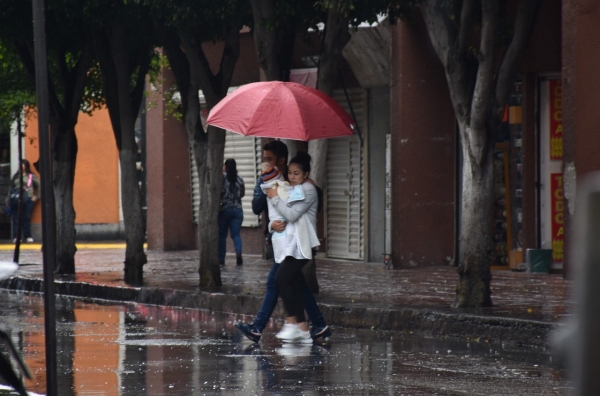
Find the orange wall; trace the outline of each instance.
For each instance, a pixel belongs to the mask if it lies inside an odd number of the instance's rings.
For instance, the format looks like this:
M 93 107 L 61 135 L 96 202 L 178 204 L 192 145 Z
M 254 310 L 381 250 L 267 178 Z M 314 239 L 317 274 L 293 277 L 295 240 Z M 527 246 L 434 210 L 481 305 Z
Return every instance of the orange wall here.
M 107 109 L 101 109 L 90 116 L 80 113 L 76 129 L 78 148 L 74 187 L 74 205 L 76 213 L 76 224 L 119 223 L 119 182 L 118 153 Z M 33 164 L 39 157 L 38 125 L 36 117 L 27 120 L 26 135 L 24 141 L 26 158 Z M 41 223 L 41 211 L 39 203 L 35 208 L 32 218 L 32 223 Z

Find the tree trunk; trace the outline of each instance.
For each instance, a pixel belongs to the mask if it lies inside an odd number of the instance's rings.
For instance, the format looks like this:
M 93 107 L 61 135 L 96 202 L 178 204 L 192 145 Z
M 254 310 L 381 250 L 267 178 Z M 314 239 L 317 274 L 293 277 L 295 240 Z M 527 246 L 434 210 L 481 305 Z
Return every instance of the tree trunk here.
M 73 186 L 77 152 L 78 148 L 74 129 L 76 124 L 83 99 L 88 71 L 93 61 L 93 47 L 91 35 L 86 37 L 86 41 L 78 59 L 67 59 L 59 56 L 56 60 L 62 69 L 69 72 L 63 74 L 65 80 L 58 82 L 48 80 L 52 146 L 52 167 L 55 199 L 56 221 L 56 264 L 55 273 L 69 275 L 75 273 L 75 213 L 73 205 Z M 29 42 L 23 42 L 14 40 L 14 45 L 28 74 L 35 86 L 35 66 L 33 56 L 33 44 Z M 56 92 L 54 83 L 59 84 L 56 89 L 62 90 L 64 104 L 60 101 L 59 96 Z M 69 71 L 69 62 L 75 62 L 75 67 Z
M 239 44 L 239 31 L 242 26 L 241 20 L 235 16 L 229 19 L 229 24 L 224 25 L 223 36 L 224 47 L 218 74 L 213 74 L 202 48 L 200 38 L 187 35 L 185 30 L 177 31 L 173 30 L 169 31 L 159 19 L 155 17 L 155 24 L 171 66 L 181 94 L 182 108 L 189 143 L 196 161 L 200 187 L 198 230 L 200 286 L 222 286 L 218 257 L 218 217 L 223 176 L 222 171 L 225 140 L 225 131 L 211 126 L 204 131 L 200 118 L 200 104 L 198 93 L 202 88 L 208 111 L 226 96 L 240 51 Z
M 196 163 L 200 187 L 198 229 L 199 257 L 199 283 L 201 287 L 216 286 L 222 286 L 218 256 L 218 234 L 215 229 L 218 222 L 218 217 L 222 179 L 223 150 L 225 139 L 224 130 L 210 126 L 206 132 L 202 128 L 200 117 L 200 103 L 198 98 L 199 84 L 192 78 L 186 101 L 185 121 L 189 144 L 192 148 Z
M 56 210 L 56 217 L 57 221 L 56 228 L 56 274 L 69 275 L 75 274 L 75 262 L 74 258 L 76 250 L 75 241 L 75 211 L 73 205 L 73 186 L 77 151 L 78 149 L 74 126 L 66 128 L 61 128 L 53 131 L 53 163 L 54 187 Z
M 138 174 L 136 166 L 137 158 L 137 152 L 134 141 L 133 148 L 121 148 L 119 156 L 121 171 L 121 196 L 125 227 L 126 247 L 124 266 L 124 278 L 126 283 L 134 285 L 141 285 L 143 282 L 143 265 L 147 263 L 147 259 L 144 249 L 145 231 L 143 214 L 141 200 L 141 192 L 138 180 Z M 125 133 L 121 137 L 125 138 Z M 121 131 L 125 132 L 125 128 Z
M 211 126 L 207 128 L 208 142 L 202 146 L 201 152 L 202 156 L 198 168 L 198 174 L 204 176 L 200 178 L 200 185 L 206 187 L 201 189 L 199 208 L 200 218 L 199 223 L 200 286 L 222 286 L 218 257 L 218 234 L 213 226 L 209 227 L 204 225 L 217 225 L 220 203 L 221 190 L 223 177 L 222 166 L 224 159 L 225 131 Z
M 126 283 L 134 285 L 143 285 L 143 265 L 147 263 L 147 258 L 144 251 L 145 229 L 143 215 L 141 193 L 136 165 L 138 148 L 135 139 L 135 123 L 141 102 L 142 93 L 145 83 L 145 77 L 150 61 L 147 53 L 151 48 L 137 47 L 137 51 L 127 50 L 127 43 L 130 36 L 125 26 L 115 21 L 111 26 L 107 41 L 101 36 L 96 39 L 96 45 L 98 56 L 103 66 L 104 82 L 107 92 L 107 105 L 111 107 L 110 116 L 118 149 L 121 172 L 121 200 L 124 218 L 126 245 L 124 268 L 124 278 Z M 131 82 L 133 73 L 137 68 L 138 72 L 136 84 L 132 89 Z
M 506 13 L 503 2 L 481 2 L 481 8 L 471 1 L 462 3 L 459 17 L 451 21 L 442 0 L 423 0 L 420 4 L 431 42 L 444 67 L 452 102 L 459 127 L 463 149 L 463 172 L 462 223 L 460 233 L 459 281 L 456 290 L 457 294 L 453 307 L 479 307 L 492 305 L 490 288 L 491 276 L 490 268 L 492 237 L 490 221 L 493 202 L 493 145 L 502 114 L 523 58 L 539 6 L 540 0 L 518 2 L 511 40 L 501 57 L 498 46 L 498 27 Z M 479 45 L 475 55 L 472 39 L 478 36 Z M 481 26 L 474 30 L 475 22 L 481 18 Z
M 254 20 L 253 34 L 255 47 L 258 61 L 260 67 L 264 73 L 267 81 L 278 80 L 281 75 L 275 52 L 275 33 L 273 29 L 270 33 L 266 25 L 268 20 L 273 17 L 274 9 L 274 0 L 251 0 L 252 11 Z
M 472 141 L 463 142 L 463 174 L 462 221 L 459 264 L 458 269 L 459 279 L 456 291 L 456 296 L 453 306 L 457 308 L 468 307 L 492 307 L 490 283 L 492 278 L 490 268 L 492 241 L 492 230 L 491 226 L 492 208 L 494 193 L 493 145 L 488 143 L 486 147 L 471 149 Z M 477 133 L 486 134 L 480 131 L 470 131 L 463 123 L 460 128 L 467 131 L 463 136 L 472 136 Z M 472 155 L 479 151 L 482 155 Z

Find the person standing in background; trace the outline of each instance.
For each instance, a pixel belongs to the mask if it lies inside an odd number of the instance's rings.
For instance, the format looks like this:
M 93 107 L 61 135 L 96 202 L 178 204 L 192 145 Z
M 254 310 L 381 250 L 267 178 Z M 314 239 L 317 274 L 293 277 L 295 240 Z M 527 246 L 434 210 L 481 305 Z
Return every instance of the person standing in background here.
M 35 204 L 40 198 L 40 183 L 38 178 L 31 170 L 29 160 L 23 159 L 21 163 L 21 171 L 17 171 L 13 176 L 11 180 L 11 188 L 5 202 L 6 206 L 10 206 L 12 221 L 13 243 L 16 243 L 18 226 L 18 214 L 20 183 L 19 176 L 22 175 L 23 195 L 22 208 L 23 212 L 22 223 L 22 234 L 28 244 L 34 242 L 31 232 L 31 217 Z
M 241 200 L 245 194 L 245 186 L 242 178 L 238 176 L 236 161 L 230 158 L 226 160 L 223 169 L 223 184 L 221 192 L 220 210 L 218 219 L 219 231 L 219 264 L 224 265 L 225 261 L 227 236 L 229 231 L 234 244 L 236 255 L 236 265 L 243 265 L 242 252 L 242 242 L 240 234 L 241 226 L 243 219 L 243 213 Z

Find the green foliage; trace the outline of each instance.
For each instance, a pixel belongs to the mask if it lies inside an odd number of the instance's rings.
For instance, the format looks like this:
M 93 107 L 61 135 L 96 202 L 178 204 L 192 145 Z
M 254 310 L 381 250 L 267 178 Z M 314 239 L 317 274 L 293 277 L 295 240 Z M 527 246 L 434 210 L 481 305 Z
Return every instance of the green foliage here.
M 84 94 L 84 100 L 80 110 L 86 114 L 91 115 L 96 110 L 103 108 L 106 104 L 102 82 L 100 68 L 97 62 L 94 62 L 87 74 L 87 79 Z
M 183 114 L 181 104 L 181 97 L 176 82 L 173 82 L 170 87 L 166 87 L 164 78 L 162 78 L 161 70 L 170 69 L 170 65 L 166 56 L 156 51 L 155 55 L 152 59 L 150 69 L 148 74 L 150 83 L 153 90 L 158 90 L 158 87 L 162 87 L 161 95 L 166 104 L 165 117 L 170 116 L 181 122 L 183 119 Z M 157 107 L 156 106 L 156 102 L 150 101 L 146 101 L 146 109 L 142 109 L 145 112 Z M 149 92 L 145 92 L 146 97 L 149 98 Z
M 251 15 L 250 2 L 246 0 L 172 0 L 168 1 L 160 0 L 139 0 L 150 6 L 153 15 L 164 22 L 167 27 L 177 30 L 191 39 L 195 42 L 216 41 L 223 37 L 224 28 L 232 18 L 239 19 L 241 24 L 250 26 L 251 22 Z
M 54 94 L 64 108 L 66 97 L 69 93 L 68 79 L 74 72 L 76 64 L 86 44 L 90 44 L 90 27 L 85 18 L 84 11 L 85 2 L 78 0 L 46 0 L 46 40 L 49 76 Z M 22 82 L 28 81 L 28 91 L 34 93 L 33 45 L 32 4 L 28 1 L 22 1 L 0 0 L 0 7 L 3 11 L 0 15 L 0 47 L 13 54 L 11 60 L 28 78 L 22 78 Z M 98 72 L 92 69 L 88 75 L 81 111 L 90 112 L 103 104 L 101 86 Z M 15 84 L 14 79 L 6 83 Z M 24 57 L 30 64 L 24 64 Z
M 35 105 L 35 94 L 31 82 L 27 76 L 16 54 L 11 49 L 0 42 L 0 120 L 5 126 L 10 124 L 19 117 L 24 109 L 32 109 Z
M 298 33 L 305 34 L 311 28 L 315 30 L 318 23 L 326 21 L 326 13 L 315 4 L 314 0 L 292 0 L 288 1 L 275 1 L 275 6 L 273 18 L 264 22 L 268 31 L 273 31 L 287 28 L 294 27 Z

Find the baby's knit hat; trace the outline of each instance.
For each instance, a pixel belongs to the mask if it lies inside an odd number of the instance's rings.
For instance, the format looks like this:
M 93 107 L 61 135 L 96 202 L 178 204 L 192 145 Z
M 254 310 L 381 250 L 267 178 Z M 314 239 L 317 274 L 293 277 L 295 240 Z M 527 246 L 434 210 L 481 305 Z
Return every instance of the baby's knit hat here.
M 269 167 L 266 171 L 265 169 L 264 171 L 265 167 L 263 167 L 263 171 L 261 174 L 263 181 L 264 182 L 268 182 L 268 181 L 278 177 L 279 173 L 277 167 Z

